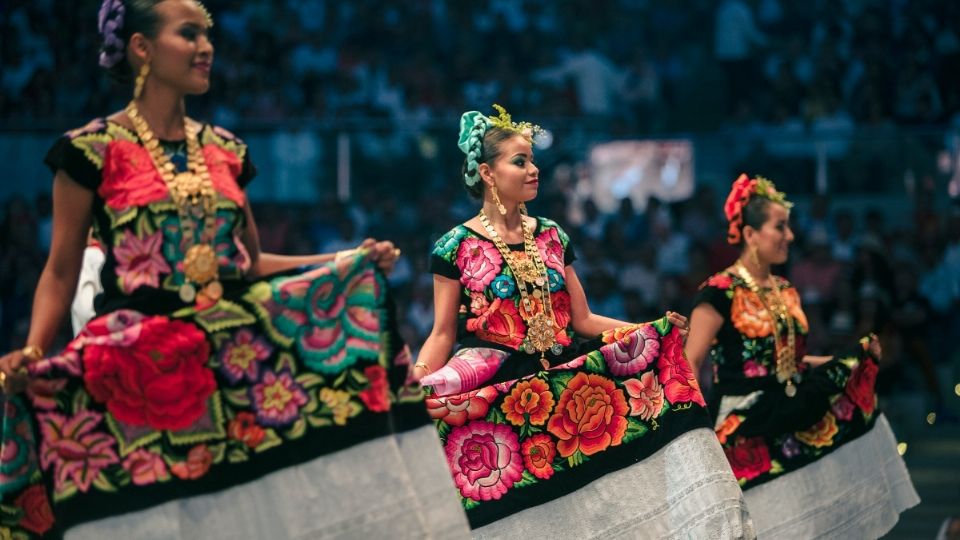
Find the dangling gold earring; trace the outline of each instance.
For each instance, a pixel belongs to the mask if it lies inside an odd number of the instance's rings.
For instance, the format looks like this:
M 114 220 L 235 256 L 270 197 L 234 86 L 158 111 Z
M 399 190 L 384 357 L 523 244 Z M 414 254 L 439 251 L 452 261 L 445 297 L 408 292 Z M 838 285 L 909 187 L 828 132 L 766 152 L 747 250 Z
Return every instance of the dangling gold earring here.
M 149 73 L 150 69 L 150 65 L 146 63 L 141 66 L 139 73 L 136 78 L 135 82 L 134 95 L 134 101 L 140 98 L 142 94 L 145 81 Z
M 491 186 L 491 190 L 492 196 L 500 214 L 505 216 L 507 214 L 507 210 L 499 198 L 498 193 L 496 186 Z
M 760 266 L 758 253 L 758 249 L 756 246 L 752 246 L 750 250 L 750 256 L 755 267 L 759 268 Z

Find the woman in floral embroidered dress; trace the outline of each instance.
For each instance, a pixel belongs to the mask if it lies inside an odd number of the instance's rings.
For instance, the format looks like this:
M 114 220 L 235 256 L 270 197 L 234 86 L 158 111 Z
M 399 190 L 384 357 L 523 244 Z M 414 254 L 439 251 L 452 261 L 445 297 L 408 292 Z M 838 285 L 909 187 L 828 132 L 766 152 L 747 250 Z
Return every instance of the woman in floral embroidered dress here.
M 526 216 L 524 203 L 535 198 L 539 182 L 528 124 L 515 124 L 502 108 L 499 116 L 490 118 L 472 111 L 461 118 L 460 147 L 466 155 L 463 178 L 471 195 L 482 200 L 481 215 L 455 227 L 437 241 L 431 257 L 434 276 L 435 324 L 415 366 L 414 376 L 433 391 L 426 404 L 443 440 L 450 469 L 476 537 L 594 538 L 618 534 L 653 538 L 678 536 L 722 538 L 753 537 L 752 525 L 742 505 L 742 496 L 710 429 L 705 403 L 682 351 L 684 318 L 672 314 L 652 323 L 633 325 L 591 313 L 573 266 L 574 252 L 567 234 L 553 220 Z M 455 342 L 460 346 L 450 359 Z
M 769 180 L 741 175 L 734 183 L 724 209 L 729 222 L 728 240 L 741 246 L 741 256 L 735 264 L 705 281 L 696 299 L 686 351 L 696 373 L 709 353 L 714 365 L 716 398 L 710 405 L 716 419 L 715 430 L 744 493 L 760 537 L 838 537 L 875 538 L 883 535 L 896 523 L 899 513 L 919 502 L 885 419 L 876 409 L 874 387 L 880 348 L 875 336 L 866 337 L 847 352 L 828 357 L 806 356 L 805 341 L 808 325 L 795 287 L 769 271 L 772 265 L 785 263 L 793 236 L 789 223 L 790 204 Z
M 256 175 L 244 142 L 224 130 L 186 117 L 183 96 L 207 92 L 214 52 L 207 34 L 212 21 L 203 6 L 191 0 L 105 0 L 98 23 L 104 41 L 100 64 L 122 79 L 136 78 L 134 98 L 125 110 L 66 134 L 53 147 L 45 160 L 54 172 L 54 230 L 51 254 L 37 289 L 27 347 L 0 358 L 0 379 L 8 395 L 2 425 L 0 538 L 68 535 L 72 538 L 295 538 L 324 536 L 367 537 L 463 537 L 468 532 L 418 387 L 405 385 L 410 358 L 397 334 L 382 272 L 389 272 L 397 255 L 391 243 L 368 240 L 359 249 L 334 255 L 287 257 L 260 253 L 255 223 L 243 188 Z M 96 316 L 59 355 L 43 356 L 70 304 L 90 224 L 106 255 Z M 315 269 L 295 274 L 302 264 Z

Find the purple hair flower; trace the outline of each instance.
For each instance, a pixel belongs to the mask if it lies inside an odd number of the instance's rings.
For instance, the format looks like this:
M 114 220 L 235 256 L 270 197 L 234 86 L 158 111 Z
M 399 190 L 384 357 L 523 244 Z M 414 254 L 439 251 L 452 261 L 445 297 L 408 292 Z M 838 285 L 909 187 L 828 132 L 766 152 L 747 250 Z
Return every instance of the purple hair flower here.
M 118 63 L 124 56 L 125 43 L 120 38 L 118 32 L 123 27 L 125 8 L 122 0 L 103 0 L 98 15 L 98 29 L 103 41 L 99 61 L 100 66 L 109 69 Z

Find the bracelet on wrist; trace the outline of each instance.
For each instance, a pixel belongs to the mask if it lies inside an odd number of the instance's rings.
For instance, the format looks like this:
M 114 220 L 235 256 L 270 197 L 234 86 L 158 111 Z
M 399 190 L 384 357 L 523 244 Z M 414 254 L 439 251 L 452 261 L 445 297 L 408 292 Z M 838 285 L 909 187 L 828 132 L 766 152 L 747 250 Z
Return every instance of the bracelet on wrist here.
M 21 349 L 21 353 L 26 357 L 32 361 L 37 361 L 43 358 L 44 356 L 43 350 L 39 347 L 35 345 L 27 345 Z
M 422 362 L 418 362 L 414 364 L 415 369 L 416 368 L 418 367 L 423 369 L 428 373 L 426 374 L 432 373 L 432 370 L 426 363 Z

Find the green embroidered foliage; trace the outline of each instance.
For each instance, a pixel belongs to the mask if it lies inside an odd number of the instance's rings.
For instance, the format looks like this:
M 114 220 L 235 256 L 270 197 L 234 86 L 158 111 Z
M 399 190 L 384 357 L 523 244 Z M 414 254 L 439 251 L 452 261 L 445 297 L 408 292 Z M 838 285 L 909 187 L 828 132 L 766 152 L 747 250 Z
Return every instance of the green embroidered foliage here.
M 222 299 L 205 310 L 198 312 L 193 319 L 209 333 L 215 332 L 229 328 L 247 325 L 255 323 L 256 319 L 253 315 L 249 313 L 240 305 L 225 299 Z
M 628 421 L 627 429 L 622 439 L 622 443 L 628 443 L 643 436 L 649 429 L 649 428 L 636 418 L 630 417 Z
M 512 487 L 515 488 L 520 488 L 528 486 L 539 483 L 539 480 L 535 477 L 528 471 L 524 470 L 522 474 L 521 479 L 514 483 Z
M 606 372 L 606 364 L 602 354 L 599 350 L 594 350 L 587 354 L 583 370 L 594 373 L 602 373 Z
M 673 325 L 669 321 L 667 317 L 663 317 L 651 322 L 650 324 L 661 336 L 665 336 L 671 332 Z
M 574 376 L 572 373 L 561 373 L 550 378 L 551 389 L 554 395 L 559 399 L 559 397 L 567 387 L 569 382 Z

